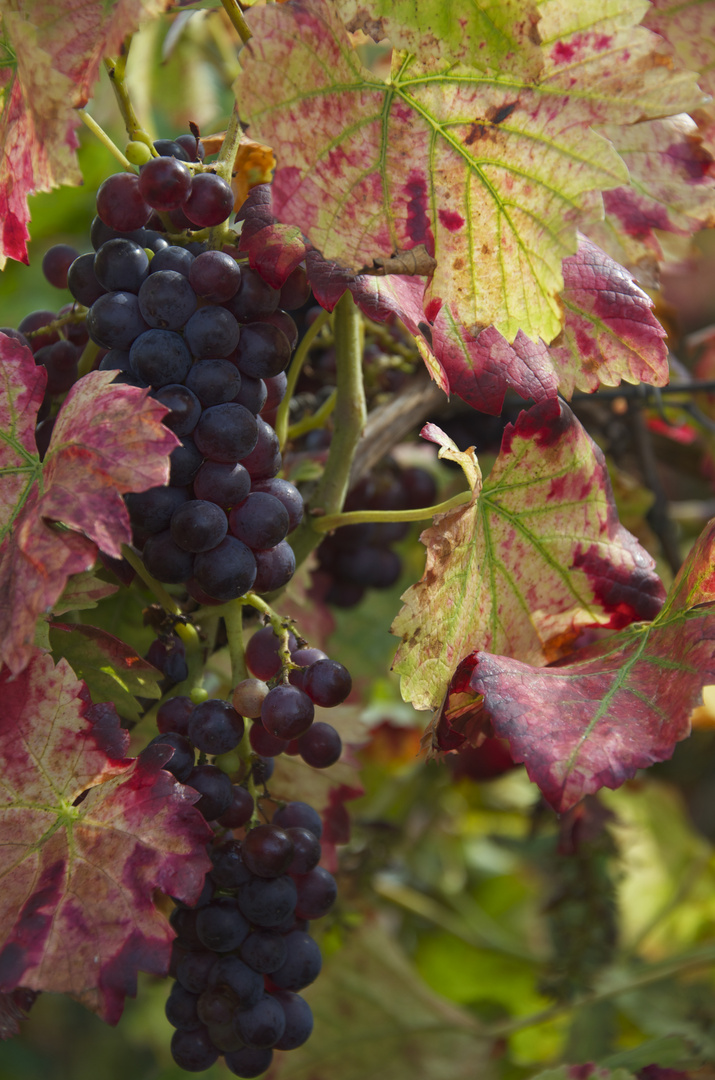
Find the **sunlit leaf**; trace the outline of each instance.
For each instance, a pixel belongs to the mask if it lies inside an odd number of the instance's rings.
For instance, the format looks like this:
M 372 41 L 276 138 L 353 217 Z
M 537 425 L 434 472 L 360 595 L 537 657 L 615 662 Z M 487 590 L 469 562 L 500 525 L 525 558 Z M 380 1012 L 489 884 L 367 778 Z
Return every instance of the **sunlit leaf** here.
M 166 751 L 129 761 L 124 756 L 128 741 L 111 706 L 91 706 L 87 692 L 64 659 L 55 667 L 49 657 L 36 655 L 21 674 L 13 678 L 6 668 L 0 677 L 3 704 L 0 727 L 2 841 L 0 845 L 0 912 L 0 989 L 6 992 L 20 986 L 69 994 L 110 1022 L 118 1021 L 126 994 L 135 994 L 137 970 L 166 973 L 173 931 L 152 900 L 156 889 L 194 903 L 210 865 L 204 849 L 211 832 L 193 805 L 196 793 L 178 784 L 162 767 Z
M 475 652 L 463 662 L 455 677 L 455 688 L 482 695 L 496 735 L 508 738 L 514 759 L 525 764 L 528 774 L 556 810 L 563 813 L 585 795 L 605 787 L 616 788 L 642 768 L 670 757 L 677 743 L 690 733 L 690 712 L 701 699 L 702 687 L 715 679 L 715 572 L 713 565 L 715 522 L 711 522 L 695 545 L 674 584 L 660 613 L 648 624 L 637 624 L 579 652 L 571 662 L 539 669 L 509 657 Z
M 665 594 L 652 559 L 618 521 L 604 457 L 566 405 L 548 401 L 521 414 L 515 425 L 506 427 L 499 456 L 482 489 L 475 488 L 471 502 L 437 517 L 421 538 L 428 551 L 424 577 L 404 594 L 405 605 L 393 624 L 393 632 L 402 638 L 393 667 L 402 675 L 402 695 L 420 709 L 438 707 L 461 660 L 477 648 L 512 656 L 539 667 L 568 653 L 584 626 L 618 627 L 657 614 Z

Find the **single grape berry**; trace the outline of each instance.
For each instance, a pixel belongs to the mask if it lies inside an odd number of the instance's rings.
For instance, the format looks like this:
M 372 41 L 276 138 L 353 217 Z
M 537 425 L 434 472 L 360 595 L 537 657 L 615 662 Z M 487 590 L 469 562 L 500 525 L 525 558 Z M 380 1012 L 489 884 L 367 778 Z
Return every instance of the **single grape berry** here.
M 263 702 L 269 691 L 268 685 L 264 681 L 253 678 L 248 678 L 238 683 L 233 692 L 232 702 L 237 711 L 243 716 L 253 719 L 259 718 Z
M 193 177 L 189 196 L 181 208 L 189 221 L 199 228 L 213 227 L 226 220 L 231 213 L 234 199 L 231 187 L 217 175 L 210 173 L 200 173 Z
M 303 691 L 291 685 L 279 685 L 270 690 L 264 701 L 261 711 L 261 721 L 268 732 L 280 738 L 288 740 L 300 737 L 310 728 L 314 717 L 314 705 Z
M 265 878 L 277 878 L 286 871 L 292 860 L 294 852 L 293 842 L 288 834 L 279 827 L 272 824 L 257 825 L 248 832 L 243 842 L 242 849 L 244 863 L 253 874 Z
M 328 659 L 320 659 L 308 667 L 304 675 L 303 688 L 305 692 L 315 704 L 328 708 L 334 707 L 342 703 L 348 696 L 352 688 L 352 680 L 349 672 L 344 666 L 336 661 Z
M 243 737 L 244 727 L 244 720 L 229 703 L 220 699 L 210 699 L 195 706 L 188 727 L 189 738 L 200 751 L 214 755 L 226 754 L 237 746 Z
M 339 733 L 330 725 L 323 722 L 317 722 L 312 725 L 308 731 L 297 740 L 298 750 L 302 758 L 307 764 L 319 769 L 326 768 L 334 764 L 339 760 L 342 750 L 342 743 Z
M 110 228 L 120 231 L 131 231 L 143 227 L 147 222 L 151 214 L 151 208 L 144 200 L 139 187 L 139 177 L 132 172 L 113 174 L 102 183 L 97 193 L 96 202 L 98 216 Z

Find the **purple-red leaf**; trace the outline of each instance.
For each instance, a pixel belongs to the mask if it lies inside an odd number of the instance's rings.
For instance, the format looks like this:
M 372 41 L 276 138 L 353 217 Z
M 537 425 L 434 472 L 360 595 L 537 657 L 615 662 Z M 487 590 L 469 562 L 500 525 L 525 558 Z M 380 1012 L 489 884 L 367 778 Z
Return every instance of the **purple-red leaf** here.
M 439 516 L 420 538 L 428 550 L 423 578 L 403 595 L 405 605 L 393 624 L 393 632 L 403 638 L 393 665 L 402 676 L 402 695 L 420 709 L 439 707 L 461 659 L 478 649 L 502 653 L 539 666 L 567 654 L 585 626 L 620 628 L 636 619 L 651 618 L 658 612 L 665 594 L 652 559 L 618 521 L 604 457 L 566 405 L 549 400 L 520 415 L 516 423 L 505 429 L 500 454 L 480 493 L 475 483 L 471 502 Z
M 126 994 L 135 994 L 138 969 L 164 975 L 168 967 L 173 931 L 152 900 L 157 888 L 190 903 L 197 899 L 210 864 L 204 849 L 211 832 L 193 805 L 197 793 L 180 785 L 161 767 L 167 752 L 126 760 L 127 734 L 120 729 L 115 711 L 109 706 L 90 707 L 87 691 L 64 660 L 55 667 L 49 657 L 36 655 L 21 674 L 13 678 L 6 668 L 0 675 L 3 707 L 0 719 L 0 757 L 3 779 L 0 795 L 0 990 L 7 992 L 18 986 L 69 994 L 110 1022 L 118 1021 Z
M 168 455 L 177 443 L 176 437 L 161 421 L 167 408 L 138 388 L 112 384 L 115 372 L 93 372 L 81 379 L 70 391 L 58 415 L 44 463 L 40 463 L 34 443 L 34 422 L 44 383 L 44 370 L 36 367 L 30 350 L 0 333 L 0 368 L 7 392 L 0 420 L 0 579 L 0 658 L 17 673 L 31 657 L 36 620 L 59 599 L 70 575 L 89 570 L 96 562 L 97 548 L 116 558 L 121 554 L 121 544 L 131 540 L 129 517 L 121 494 L 163 484 L 168 480 Z
M 559 813 L 602 787 L 616 788 L 642 768 L 670 757 L 677 742 L 689 735 L 691 710 L 701 701 L 702 686 L 715 682 L 715 521 L 710 521 L 682 568 L 660 613 L 648 624 L 637 624 L 579 652 L 572 662 L 539 669 L 511 658 L 477 651 L 463 661 L 452 682 L 454 691 L 481 694 L 496 735 L 507 738 L 515 761 L 524 762 L 528 774 Z

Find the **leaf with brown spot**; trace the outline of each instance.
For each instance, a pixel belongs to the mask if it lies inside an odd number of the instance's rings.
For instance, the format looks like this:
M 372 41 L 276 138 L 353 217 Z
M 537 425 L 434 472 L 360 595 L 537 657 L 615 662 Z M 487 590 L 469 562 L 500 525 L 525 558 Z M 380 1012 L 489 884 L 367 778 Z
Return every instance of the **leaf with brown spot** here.
M 440 514 L 420 538 L 428 549 L 424 577 L 403 595 L 404 605 L 391 630 L 402 638 L 393 667 L 401 675 L 402 696 L 420 709 L 438 708 L 462 659 L 478 649 L 498 652 L 538 666 L 565 656 L 585 626 L 617 627 L 657 614 L 665 594 L 651 558 L 619 523 L 604 457 L 566 405 L 550 400 L 521 413 L 516 423 L 505 428 L 500 454 L 481 490 L 475 487 L 471 503 Z

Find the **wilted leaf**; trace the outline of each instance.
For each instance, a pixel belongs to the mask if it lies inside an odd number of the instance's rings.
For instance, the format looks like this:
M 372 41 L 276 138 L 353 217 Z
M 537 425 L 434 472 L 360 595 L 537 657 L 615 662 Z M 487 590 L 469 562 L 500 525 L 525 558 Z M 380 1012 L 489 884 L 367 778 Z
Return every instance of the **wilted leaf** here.
M 138 969 L 163 974 L 167 970 L 173 931 L 152 900 L 156 888 L 191 903 L 198 897 L 209 862 L 204 849 L 211 832 L 192 805 L 197 796 L 162 769 L 166 751 L 133 760 L 124 759 L 128 738 L 111 706 L 90 706 L 88 693 L 64 659 L 55 667 L 48 656 L 35 656 L 21 674 L 12 678 L 5 668 L 0 679 L 3 707 L 0 719 L 0 757 L 2 761 L 0 889 L 0 989 L 6 992 L 20 986 L 69 994 L 110 1022 L 118 1021 L 126 994 L 134 995 Z
M 637 624 L 579 652 L 572 662 L 539 669 L 510 658 L 476 651 L 462 663 L 454 678 L 455 689 L 482 695 L 496 735 L 508 738 L 514 759 L 525 764 L 528 774 L 558 813 L 567 810 L 585 795 L 605 787 L 616 788 L 640 769 L 670 757 L 677 742 L 689 735 L 691 710 L 700 701 L 702 687 L 715 679 L 715 520 L 700 537 L 679 574 L 660 613 L 648 624 Z
M 89 625 L 52 623 L 50 627 L 50 642 L 55 659 L 62 657 L 70 664 L 77 677 L 84 679 L 94 703 L 112 702 L 120 716 L 138 723 L 143 711 L 136 697 L 158 699 L 163 695 L 159 685 L 164 675 L 137 654 L 135 650 L 104 630 Z
M 478 648 L 510 655 L 537 666 L 554 660 L 568 652 L 585 626 L 621 627 L 636 619 L 652 617 L 659 609 L 665 594 L 651 558 L 618 522 L 604 457 L 566 405 L 554 401 L 533 407 L 505 430 L 500 454 L 480 493 L 476 488 L 471 503 L 439 516 L 420 538 L 428 550 L 424 577 L 403 595 L 404 604 L 391 629 L 402 638 L 393 667 L 402 675 L 402 696 L 420 709 L 439 706 L 460 660 Z
M 343 948 L 326 959 L 320 979 L 303 993 L 315 1014 L 315 1032 L 304 1046 L 279 1057 L 266 1076 L 266 1080 L 340 1080 L 372 1080 L 385 1074 L 385 1062 L 389 1062 L 389 1080 L 475 1080 L 490 1080 L 496 1072 L 489 1059 L 489 1042 L 479 1039 L 479 1025 L 469 1013 L 433 993 L 418 977 L 393 938 L 376 926 L 366 925 L 350 934 Z
M 70 578 L 59 600 L 53 605 L 53 614 L 61 615 L 69 611 L 75 611 L 95 608 L 99 601 L 117 592 L 119 586 L 110 583 L 99 578 L 92 569 L 75 575 Z
M 0 49 L 5 63 L 0 71 L 0 89 L 4 90 L 0 128 L 0 270 L 8 256 L 26 263 L 29 214 L 26 196 L 64 184 L 79 185 L 82 181 L 75 154 L 78 143 L 75 131 L 80 121 L 74 109 L 87 104 L 103 57 L 116 51 L 127 34 L 134 31 L 143 17 L 156 15 L 167 8 L 169 0 L 120 0 L 109 5 L 96 0 L 0 0 L 1 40 Z
M 167 409 L 141 389 L 113 384 L 114 372 L 91 372 L 72 387 L 57 417 L 50 444 L 42 466 L 30 441 L 39 394 L 35 363 L 28 349 L 0 334 L 0 367 L 11 390 L 9 411 L 3 418 L 2 427 L 8 472 L 0 471 L 0 520 L 6 529 L 0 550 L 0 634 L 2 658 L 16 673 L 30 659 L 37 618 L 54 607 L 71 575 L 92 569 L 96 561 L 97 547 L 117 558 L 121 553 L 121 544 L 131 540 L 130 520 L 121 493 L 144 490 L 168 481 L 168 455 L 176 444 L 176 436 L 160 422 Z M 24 378 L 33 389 L 26 399 L 18 389 Z M 20 485 L 13 470 L 19 465 L 23 477 Z
M 644 8 L 634 0 L 611 15 L 595 0 L 577 11 L 567 1 L 546 5 L 538 32 L 544 40 L 542 74 L 532 79 L 500 68 L 501 53 L 490 54 L 490 40 L 479 53 L 480 68 L 457 65 L 429 52 L 397 54 L 390 83 L 380 81 L 360 66 L 345 30 L 323 0 L 298 0 L 282 8 L 274 4 L 252 10 L 250 20 L 255 35 L 242 51 L 238 96 L 252 135 L 274 146 L 279 162 L 273 184 L 277 218 L 301 229 L 326 259 L 357 269 L 380 257 L 422 245 L 439 263 L 425 294 L 427 321 L 433 321 L 443 303 L 472 336 L 491 324 L 510 341 L 520 329 L 531 338 L 551 342 L 561 329 L 561 260 L 576 250 L 576 226 L 600 215 L 600 191 L 627 183 L 627 169 L 611 145 L 591 128 L 601 123 L 626 124 L 693 108 L 702 100 L 691 74 L 671 72 L 658 53 L 659 39 L 637 26 Z M 412 39 L 419 49 L 421 30 L 402 27 L 404 49 Z M 465 50 L 478 48 L 465 34 Z

